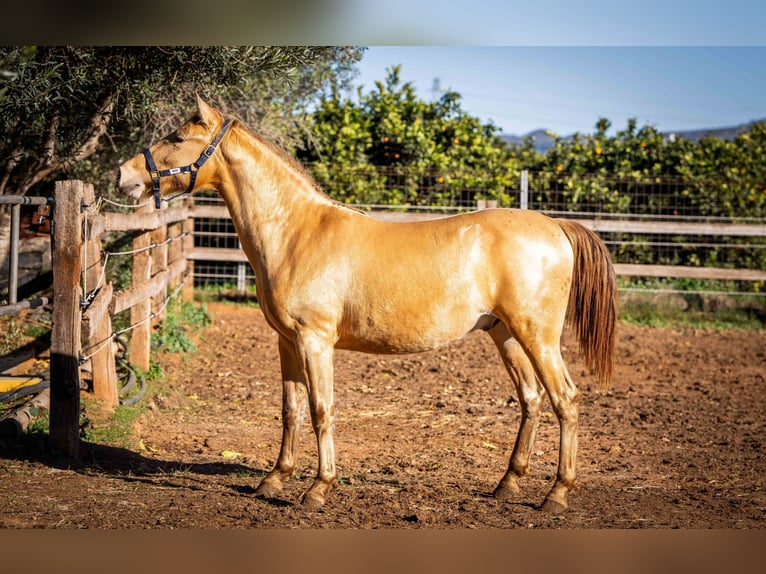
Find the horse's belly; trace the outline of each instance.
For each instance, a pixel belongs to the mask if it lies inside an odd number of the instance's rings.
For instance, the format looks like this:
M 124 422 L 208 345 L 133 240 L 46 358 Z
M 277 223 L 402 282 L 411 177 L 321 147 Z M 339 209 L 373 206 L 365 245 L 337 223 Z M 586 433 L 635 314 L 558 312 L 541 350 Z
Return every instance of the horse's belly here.
M 341 331 L 336 347 L 342 349 L 373 353 L 391 354 L 424 352 L 444 345 L 461 338 L 474 329 L 483 327 L 486 315 L 478 313 L 458 314 L 447 317 L 436 317 L 390 316 L 382 320 L 368 317 L 363 324 L 348 326 Z
M 370 337 L 366 338 L 354 337 L 352 338 L 347 337 L 339 339 L 336 345 L 336 348 L 347 350 L 378 354 L 402 354 L 417 353 L 431 350 L 439 347 L 459 338 L 459 337 L 441 339 L 439 338 L 421 339 L 411 338 L 380 338 Z

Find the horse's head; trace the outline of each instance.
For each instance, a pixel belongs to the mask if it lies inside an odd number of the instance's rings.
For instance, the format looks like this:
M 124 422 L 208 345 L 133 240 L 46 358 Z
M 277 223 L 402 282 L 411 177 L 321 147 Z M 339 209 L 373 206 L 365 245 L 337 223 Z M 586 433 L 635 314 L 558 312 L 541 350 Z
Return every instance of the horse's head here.
M 198 173 L 203 165 L 213 156 L 218 145 L 228 129 L 231 121 L 225 118 L 223 114 L 205 103 L 201 98 L 197 97 L 197 112 L 178 129 L 120 166 L 119 171 L 118 188 L 121 193 L 142 200 L 154 194 L 156 207 L 160 206 L 160 199 L 191 192 L 211 182 L 211 176 L 214 170 Z

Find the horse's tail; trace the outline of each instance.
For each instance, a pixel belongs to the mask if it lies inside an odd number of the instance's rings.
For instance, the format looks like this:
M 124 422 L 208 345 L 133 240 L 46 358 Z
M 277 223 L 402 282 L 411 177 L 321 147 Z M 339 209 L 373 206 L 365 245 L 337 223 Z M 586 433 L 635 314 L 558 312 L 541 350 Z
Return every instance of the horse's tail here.
M 613 370 L 616 339 L 617 289 L 615 273 L 610 254 L 605 244 L 593 231 L 574 221 L 561 219 L 557 222 L 571 243 L 574 255 L 574 266 L 567 313 L 567 322 L 576 330 L 580 348 L 588 368 L 596 372 L 600 388 L 605 388 L 609 385 Z

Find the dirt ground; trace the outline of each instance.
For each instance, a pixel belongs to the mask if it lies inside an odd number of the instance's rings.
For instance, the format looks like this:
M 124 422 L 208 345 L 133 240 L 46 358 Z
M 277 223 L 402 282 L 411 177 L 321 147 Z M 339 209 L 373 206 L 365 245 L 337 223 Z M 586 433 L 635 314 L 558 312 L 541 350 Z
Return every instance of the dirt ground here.
M 278 500 L 258 500 L 253 494 L 260 479 L 271 467 L 279 451 L 281 390 L 276 340 L 257 308 L 227 304 L 210 305 L 215 321 L 200 334 L 199 353 L 186 355 L 168 354 L 157 357 L 167 375 L 160 391 L 142 399 L 148 408 L 138 421 L 130 449 L 85 443 L 81 465 L 52 457 L 43 444 L 28 437 L 0 442 L 0 527 L 9 528 L 633 528 L 762 528 L 766 523 L 766 489 L 764 445 L 766 434 L 766 332 L 670 330 L 620 324 L 616 374 L 611 390 L 599 391 L 585 371 L 569 333 L 563 340 L 565 359 L 582 392 L 577 487 L 564 514 L 554 517 L 538 509 L 555 476 L 559 427 L 549 407 L 545 409 L 528 476 L 516 501 L 498 501 L 490 495 L 507 466 L 520 416 L 510 381 L 488 336 L 478 332 L 445 348 L 421 355 L 387 356 L 336 353 L 336 455 L 340 485 L 326 505 L 317 511 L 297 504 L 315 474 L 316 446 L 309 423 L 302 428 L 297 476 L 287 484 Z

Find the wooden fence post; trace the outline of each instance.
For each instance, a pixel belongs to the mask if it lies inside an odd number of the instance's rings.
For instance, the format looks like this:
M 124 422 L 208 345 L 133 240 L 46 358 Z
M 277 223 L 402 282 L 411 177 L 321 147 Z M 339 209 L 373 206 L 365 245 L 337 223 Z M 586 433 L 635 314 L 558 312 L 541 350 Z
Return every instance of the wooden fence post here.
M 194 218 L 190 217 L 183 221 L 182 231 L 189 234 L 182 239 L 183 251 L 183 256 L 187 261 L 187 265 L 185 282 L 182 289 L 182 300 L 186 302 L 194 300 L 194 261 L 189 257 L 194 248 Z
M 100 233 L 92 233 L 93 223 L 92 216 L 84 216 L 84 222 L 85 226 L 84 261 L 86 265 L 83 269 L 84 285 L 85 289 L 89 291 L 93 290 L 96 286 L 100 278 L 101 272 L 101 250 L 102 246 Z M 83 187 L 83 199 L 86 205 L 91 206 L 95 204 L 95 192 L 92 184 L 85 183 Z
M 114 350 L 112 342 L 112 322 L 107 308 L 111 301 L 113 290 L 111 282 L 101 287 L 88 310 L 88 338 L 90 346 L 99 349 L 91 359 L 94 396 L 113 408 L 119 405 L 119 395 Z M 103 263 L 101 256 L 102 249 L 101 234 L 97 232 L 98 226 L 94 226 L 95 221 L 89 217 L 84 217 L 85 232 L 84 251 L 87 267 L 83 272 L 86 289 L 91 290 L 95 289 L 101 277 Z M 88 205 L 95 205 L 95 192 L 92 184 L 84 184 L 84 202 Z
M 111 282 L 102 287 L 88 310 L 89 318 L 89 340 L 92 345 L 97 345 L 100 349 L 91 359 L 93 382 L 93 391 L 94 397 L 101 400 L 106 404 L 112 407 L 119 406 L 119 397 L 118 380 L 116 368 L 114 344 L 111 340 L 113 336 L 112 324 L 109 312 L 109 307 L 113 294 L 113 287 Z M 104 348 L 100 347 L 105 344 Z
M 50 361 L 50 428 L 49 441 L 52 448 L 74 459 L 79 457 L 80 382 L 79 369 L 79 359 L 81 351 L 81 299 L 80 284 L 81 264 L 83 183 L 79 181 L 58 181 L 55 185 L 54 197 L 55 201 L 52 240 L 52 251 L 54 304 L 53 308 Z
M 154 276 L 158 271 L 167 269 L 168 263 L 168 246 L 165 242 L 168 236 L 168 225 L 163 225 L 149 233 L 150 241 L 158 246 L 151 251 L 151 272 L 150 276 Z M 156 315 L 151 322 L 152 326 L 159 324 L 165 318 L 165 309 L 162 308 L 167 296 L 167 284 L 166 287 L 158 293 L 152 298 L 151 309 Z
M 146 320 L 151 313 L 151 298 L 145 298 L 131 307 L 131 324 L 141 323 L 131 332 L 130 347 L 130 362 L 143 371 L 148 372 L 150 367 L 151 321 Z M 145 250 L 133 255 L 132 280 L 132 288 L 138 288 L 151 279 L 152 273 L 152 258 L 149 250 Z M 151 243 L 150 233 L 142 232 L 133 239 L 132 250 L 146 249 Z M 136 213 L 144 213 L 152 210 L 153 206 L 146 206 L 139 209 Z

